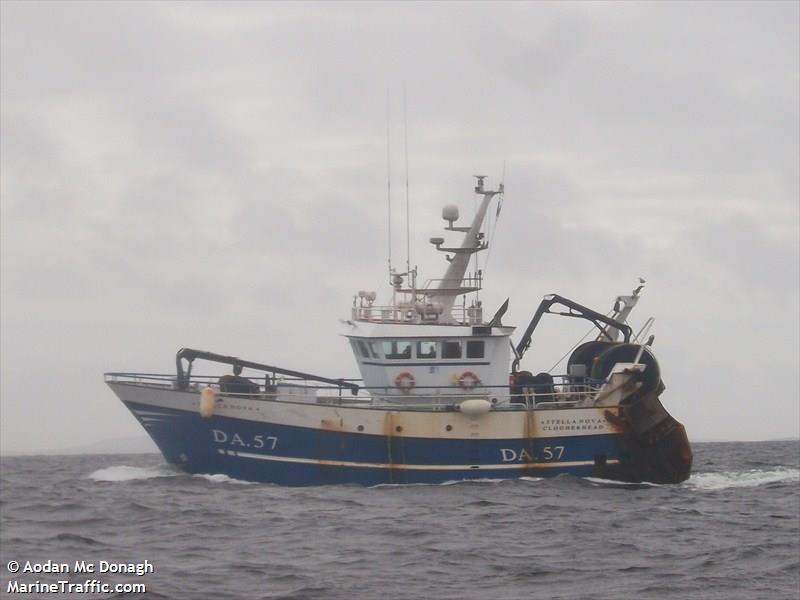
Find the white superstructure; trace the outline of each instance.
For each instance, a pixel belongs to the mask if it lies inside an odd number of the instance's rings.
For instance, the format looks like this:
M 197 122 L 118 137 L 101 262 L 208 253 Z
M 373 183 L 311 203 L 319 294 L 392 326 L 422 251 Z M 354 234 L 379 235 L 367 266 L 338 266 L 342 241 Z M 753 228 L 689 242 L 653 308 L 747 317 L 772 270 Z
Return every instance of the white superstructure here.
M 428 280 L 418 287 L 416 267 L 402 274 L 390 269 L 392 297 L 388 305 L 375 305 L 376 293 L 361 291 L 354 298 L 352 313 L 343 333 L 350 341 L 365 387 L 385 390 L 385 396 L 416 403 L 433 400 L 440 396 L 468 392 L 499 401 L 507 398 L 511 343 L 509 338 L 515 328 L 484 321 L 482 303 L 475 297 L 467 304 L 466 296 L 482 288 L 482 271 L 468 272 L 470 257 L 489 247 L 481 230 L 492 198 L 503 192 L 503 184 L 496 190 L 484 190 L 484 176 L 477 176 L 475 192 L 483 197 L 470 226 L 461 227 L 454 225 L 459 216 L 457 206 L 444 206 L 443 217 L 448 223 L 444 231 L 464 233 L 464 237 L 458 246 L 445 246 L 445 238 L 435 237 L 430 240 L 436 249 L 447 254 L 448 266 L 443 278 Z

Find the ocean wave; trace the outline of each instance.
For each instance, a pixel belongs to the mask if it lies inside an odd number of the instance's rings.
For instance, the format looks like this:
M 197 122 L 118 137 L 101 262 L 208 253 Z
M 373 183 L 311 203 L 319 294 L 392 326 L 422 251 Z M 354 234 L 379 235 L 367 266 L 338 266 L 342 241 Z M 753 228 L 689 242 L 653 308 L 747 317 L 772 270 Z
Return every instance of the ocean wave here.
M 244 485 L 251 485 L 255 482 L 246 481 L 232 478 L 224 474 L 196 474 L 192 477 L 204 479 L 210 482 L 215 483 L 228 483 Z
M 85 545 L 95 546 L 104 544 L 93 538 L 66 532 L 57 534 L 53 539 L 58 541 L 75 542 Z
M 787 481 L 800 481 L 800 470 L 794 468 L 778 467 L 773 469 L 754 469 L 743 471 L 733 471 L 698 473 L 692 475 L 685 485 L 704 491 L 713 491 L 731 488 L 746 488 Z
M 473 479 L 448 480 L 438 483 L 382 483 L 369 486 L 369 489 L 395 488 L 430 487 L 442 487 L 481 484 L 485 485 L 488 484 L 493 485 L 507 482 L 513 480 L 497 478 L 477 478 Z
M 545 478 L 541 477 L 527 476 L 523 476 L 518 478 L 519 480 L 529 482 L 540 482 L 545 480 Z
M 483 478 L 466 479 L 456 480 L 448 480 L 436 485 L 444 486 L 459 485 L 473 485 L 477 484 L 484 485 L 495 485 L 504 483 L 509 481 L 508 479 L 483 477 Z
M 162 477 L 171 477 L 181 475 L 182 473 L 173 469 L 166 465 L 162 465 L 151 467 L 138 467 L 123 465 L 119 465 L 99 469 L 91 473 L 87 478 L 100 482 L 119 482 L 150 479 Z
M 625 487 L 637 489 L 655 487 L 660 487 L 660 484 L 649 482 L 631 482 L 592 477 L 583 477 L 579 480 L 597 487 Z

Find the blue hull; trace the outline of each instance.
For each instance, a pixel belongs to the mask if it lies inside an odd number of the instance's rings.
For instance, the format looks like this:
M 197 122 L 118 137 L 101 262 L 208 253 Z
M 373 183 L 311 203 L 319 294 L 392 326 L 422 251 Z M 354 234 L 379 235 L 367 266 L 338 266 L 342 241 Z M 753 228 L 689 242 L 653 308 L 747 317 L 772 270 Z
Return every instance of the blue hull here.
M 126 405 L 142 424 L 158 446 L 166 460 L 191 473 L 221 473 L 237 479 L 293 486 L 331 484 L 359 484 L 369 486 L 383 484 L 431 484 L 470 479 L 502 479 L 524 477 L 547 477 L 567 473 L 578 476 L 607 476 L 606 470 L 618 464 L 625 450 L 619 436 L 606 434 L 540 438 L 499 439 L 447 439 L 375 435 L 273 424 L 220 416 L 203 418 L 195 412 L 177 410 L 126 401 Z

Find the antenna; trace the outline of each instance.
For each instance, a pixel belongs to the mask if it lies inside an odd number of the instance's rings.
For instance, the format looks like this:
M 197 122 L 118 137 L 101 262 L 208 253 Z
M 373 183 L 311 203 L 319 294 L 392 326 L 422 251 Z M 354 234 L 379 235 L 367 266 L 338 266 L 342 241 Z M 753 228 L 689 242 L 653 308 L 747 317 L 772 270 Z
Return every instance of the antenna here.
M 406 90 L 405 81 L 403 84 L 403 101 L 404 123 L 405 161 L 405 175 L 406 197 L 406 220 L 407 254 L 407 272 L 411 274 L 410 261 L 410 215 L 409 192 L 409 185 L 408 150 L 408 134 L 407 111 Z
M 391 194 L 391 171 L 390 116 L 390 94 L 389 89 L 387 86 L 386 103 L 386 134 L 387 156 L 387 204 L 388 232 L 388 266 L 391 274 L 392 269 L 392 217 Z

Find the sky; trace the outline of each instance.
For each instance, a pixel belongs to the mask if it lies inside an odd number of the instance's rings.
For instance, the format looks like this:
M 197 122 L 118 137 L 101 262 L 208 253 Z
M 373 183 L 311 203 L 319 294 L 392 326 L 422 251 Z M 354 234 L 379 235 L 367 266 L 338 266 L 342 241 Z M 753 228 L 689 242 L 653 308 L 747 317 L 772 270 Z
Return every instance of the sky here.
M 510 296 L 505 322 L 523 330 L 543 295 L 557 292 L 604 312 L 642 276 L 649 282 L 630 320 L 635 329 L 654 315 L 655 350 L 667 388 L 661 399 L 694 440 L 756 440 L 800 436 L 799 351 L 800 189 L 800 4 L 793 2 L 605 3 L 71 3 L 1 2 L 0 24 L 0 453 L 57 450 L 145 434 L 103 382 L 104 371 L 173 372 L 175 352 L 184 345 L 335 377 L 358 374 L 340 328 L 357 290 L 374 290 L 387 300 L 387 100 L 392 169 L 394 262 L 406 259 L 404 135 L 407 131 L 411 261 L 424 277 L 440 277 L 446 265 L 427 240 L 442 233 L 441 207 L 456 202 L 467 217 L 473 209 L 472 174 L 483 173 L 495 186 L 505 170 L 506 193 L 487 262 L 482 300 L 489 314 Z M 586 332 L 586 323 L 550 317 L 536 333 L 522 368 L 545 371 Z

